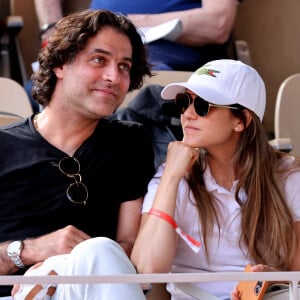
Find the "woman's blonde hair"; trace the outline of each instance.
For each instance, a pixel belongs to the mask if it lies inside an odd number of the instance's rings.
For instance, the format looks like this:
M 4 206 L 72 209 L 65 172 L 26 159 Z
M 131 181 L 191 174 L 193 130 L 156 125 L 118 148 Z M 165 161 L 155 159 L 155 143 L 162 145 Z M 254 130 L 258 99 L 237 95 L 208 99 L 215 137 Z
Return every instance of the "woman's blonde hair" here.
M 276 151 L 268 144 L 268 138 L 260 121 L 256 115 L 252 113 L 252 121 L 242 133 L 238 142 L 235 156 L 233 161 L 239 180 L 235 194 L 235 198 L 241 208 L 241 228 L 240 245 L 245 245 L 248 250 L 247 254 L 254 263 L 266 264 L 282 270 L 288 270 L 294 257 L 297 243 L 296 236 L 293 225 L 292 215 L 286 202 L 283 184 L 286 176 L 295 170 L 299 170 L 300 163 L 298 158 L 292 159 L 289 165 L 283 163 L 288 154 Z M 203 240 L 207 258 L 209 262 L 209 250 L 207 246 L 207 242 L 212 231 L 213 226 L 216 222 L 220 230 L 220 219 L 217 208 L 216 201 L 206 189 L 203 176 L 209 154 L 204 149 L 200 154 L 199 160 L 193 165 L 188 181 L 190 187 L 195 197 L 203 234 Z M 237 116 L 246 124 L 246 120 L 243 110 L 231 112 Z M 242 202 L 238 195 L 242 187 L 247 195 L 247 201 Z

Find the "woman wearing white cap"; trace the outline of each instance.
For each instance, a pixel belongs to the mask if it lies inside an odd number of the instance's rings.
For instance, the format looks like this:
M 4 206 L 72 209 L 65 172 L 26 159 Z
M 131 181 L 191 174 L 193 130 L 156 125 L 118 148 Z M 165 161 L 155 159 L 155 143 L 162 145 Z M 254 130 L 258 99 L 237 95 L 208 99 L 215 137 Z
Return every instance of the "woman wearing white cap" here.
M 142 221 L 139 234 L 133 249 L 131 257 L 139 273 L 166 272 L 222 272 L 243 271 L 248 262 L 253 265 L 252 271 L 300 270 L 300 248 L 297 242 L 300 238 L 300 163 L 298 159 L 288 154 L 277 152 L 269 144 L 262 123 L 266 102 L 266 95 L 264 82 L 255 69 L 238 61 L 230 60 L 217 60 L 208 63 L 194 72 L 187 82 L 169 84 L 162 90 L 162 97 L 166 99 L 174 99 L 181 112 L 181 119 L 184 135 L 183 141 L 170 143 L 166 160 L 148 186 L 148 193 L 144 200 Z M 229 299 L 236 282 L 203 282 L 195 284 L 183 285 L 167 284 L 173 300 L 194 299 L 190 295 L 196 290 L 205 295 L 203 299 L 210 299 L 208 295 L 212 294 L 221 299 Z M 237 290 L 231 297 L 239 299 Z

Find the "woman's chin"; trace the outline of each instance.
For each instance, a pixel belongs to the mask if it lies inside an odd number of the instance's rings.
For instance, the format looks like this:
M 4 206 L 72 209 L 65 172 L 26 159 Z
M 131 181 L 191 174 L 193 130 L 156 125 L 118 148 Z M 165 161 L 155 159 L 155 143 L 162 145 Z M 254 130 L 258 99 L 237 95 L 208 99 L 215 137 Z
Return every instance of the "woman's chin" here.
M 187 138 L 184 137 L 182 141 L 184 144 L 190 147 L 195 148 L 199 148 L 203 145 L 200 145 L 199 141 L 197 141 Z

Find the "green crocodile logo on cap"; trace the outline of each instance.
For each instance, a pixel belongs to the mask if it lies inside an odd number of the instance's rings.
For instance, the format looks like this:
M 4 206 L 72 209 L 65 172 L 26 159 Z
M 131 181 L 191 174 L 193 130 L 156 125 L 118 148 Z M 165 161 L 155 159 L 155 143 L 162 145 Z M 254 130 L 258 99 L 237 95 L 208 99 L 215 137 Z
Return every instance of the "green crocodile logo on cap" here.
M 220 73 L 220 72 L 214 69 L 204 68 L 206 67 L 202 67 L 198 69 L 194 72 L 194 74 L 199 75 L 208 75 L 214 77 L 216 77 L 216 73 Z

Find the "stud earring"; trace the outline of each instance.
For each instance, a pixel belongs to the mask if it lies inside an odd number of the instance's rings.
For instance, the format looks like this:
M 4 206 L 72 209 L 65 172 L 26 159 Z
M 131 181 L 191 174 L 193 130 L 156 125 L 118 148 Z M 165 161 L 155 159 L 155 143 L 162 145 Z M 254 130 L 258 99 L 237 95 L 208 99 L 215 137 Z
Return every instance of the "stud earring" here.
M 237 125 L 235 129 L 238 133 L 239 130 L 239 127 Z

